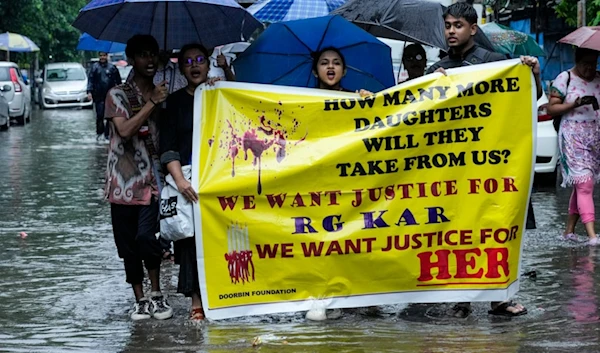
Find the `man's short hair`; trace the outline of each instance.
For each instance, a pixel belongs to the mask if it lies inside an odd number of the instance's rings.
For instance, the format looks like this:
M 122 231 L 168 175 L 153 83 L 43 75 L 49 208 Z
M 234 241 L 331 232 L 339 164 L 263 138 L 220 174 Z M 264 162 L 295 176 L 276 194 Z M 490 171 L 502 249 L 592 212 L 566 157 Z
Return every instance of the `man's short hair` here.
M 158 54 L 159 50 L 159 46 L 156 40 L 153 36 L 149 35 L 143 35 L 139 34 L 131 37 L 127 42 L 125 53 L 128 58 L 133 59 L 136 54 L 139 54 L 145 51 L 149 51 L 153 53 Z
M 457 19 L 464 18 L 470 25 L 477 23 L 478 16 L 476 10 L 470 5 L 464 2 L 459 2 L 451 5 L 447 7 L 443 15 L 444 20 L 447 16 L 451 16 Z

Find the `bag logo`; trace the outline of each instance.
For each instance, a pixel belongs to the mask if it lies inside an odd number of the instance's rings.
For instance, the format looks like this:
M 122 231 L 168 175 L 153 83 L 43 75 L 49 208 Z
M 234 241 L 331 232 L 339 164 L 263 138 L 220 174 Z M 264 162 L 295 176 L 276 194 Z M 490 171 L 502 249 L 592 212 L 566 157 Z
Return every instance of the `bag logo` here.
M 177 196 L 174 196 L 167 199 L 161 199 L 161 219 L 176 216 L 177 214 Z

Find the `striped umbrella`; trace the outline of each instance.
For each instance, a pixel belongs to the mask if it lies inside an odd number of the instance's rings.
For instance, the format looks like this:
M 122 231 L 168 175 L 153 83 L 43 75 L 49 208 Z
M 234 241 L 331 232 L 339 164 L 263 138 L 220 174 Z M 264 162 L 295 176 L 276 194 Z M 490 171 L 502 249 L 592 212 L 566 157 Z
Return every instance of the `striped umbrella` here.
M 271 22 L 269 23 L 320 17 L 325 16 L 345 3 L 347 0 L 261 0 L 248 8 L 249 12 L 262 22 Z
M 35 52 L 40 50 L 38 46 L 32 41 L 27 37 L 23 35 L 15 33 L 8 32 L 0 34 L 0 50 L 7 51 L 7 60 L 9 60 L 10 52 Z

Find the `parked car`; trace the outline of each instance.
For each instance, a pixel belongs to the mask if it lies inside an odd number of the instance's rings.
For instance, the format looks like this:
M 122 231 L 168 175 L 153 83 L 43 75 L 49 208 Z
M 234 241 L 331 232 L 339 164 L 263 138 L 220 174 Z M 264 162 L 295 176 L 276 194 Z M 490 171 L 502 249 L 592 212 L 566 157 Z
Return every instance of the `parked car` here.
M 21 71 L 16 63 L 10 62 L 0 62 L 0 88 L 8 85 L 12 88 L 8 91 L 3 92 L 4 97 L 9 105 L 9 113 L 10 119 L 15 119 L 18 123 L 23 124 L 31 120 L 31 90 L 27 81 L 22 75 Z
M 42 85 L 40 92 L 40 100 L 42 109 L 78 107 L 85 108 L 90 108 L 94 102 L 87 97 L 87 88 L 88 80 L 86 72 L 82 65 L 78 63 L 52 63 L 45 66 L 42 76 L 37 82 Z
M 537 143 L 536 152 L 535 173 L 542 177 L 544 181 L 550 184 L 555 184 L 557 176 L 558 152 L 558 137 L 553 125 L 553 118 L 546 113 L 546 108 L 549 101 L 545 93 L 538 101 Z
M 4 94 L 11 91 L 12 87 L 9 85 L 5 85 L 0 88 L 0 130 L 7 130 L 10 126 L 9 106 L 8 102 L 4 96 Z

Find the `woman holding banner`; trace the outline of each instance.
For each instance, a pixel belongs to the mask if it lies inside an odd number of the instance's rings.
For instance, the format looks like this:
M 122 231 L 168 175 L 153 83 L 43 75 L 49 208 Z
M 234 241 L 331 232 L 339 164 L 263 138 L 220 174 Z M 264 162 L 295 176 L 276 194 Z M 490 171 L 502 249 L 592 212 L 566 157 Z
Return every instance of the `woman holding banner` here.
M 192 187 L 190 182 L 184 177 L 182 167 L 191 164 L 192 148 L 193 118 L 194 94 L 197 87 L 206 83 L 213 85 L 219 78 L 208 80 L 207 77 L 209 69 L 209 51 L 200 44 L 188 44 L 181 49 L 178 59 L 180 70 L 187 80 L 187 86 L 170 95 L 167 101 L 167 108 L 165 114 L 161 119 L 160 128 L 160 146 L 161 162 L 172 176 L 180 193 L 191 202 L 198 202 L 198 194 Z M 200 293 L 197 267 L 195 237 L 180 240 L 175 242 L 175 260 L 180 266 L 178 292 L 192 298 L 192 305 L 190 319 L 195 320 L 204 320 L 204 314 Z
M 600 112 L 598 104 L 600 97 L 600 75 L 596 70 L 599 52 L 583 48 L 577 48 L 575 52 L 575 67 L 558 75 L 551 88 L 551 95 L 547 111 L 552 116 L 562 116 L 559 131 L 559 155 L 560 167 L 563 178 L 562 187 L 573 186 L 573 190 L 570 198 L 566 228 L 563 236 L 565 240 L 577 241 L 578 239 L 574 232 L 577 221 L 580 219 L 584 225 L 588 236 L 587 245 L 598 245 L 598 238 L 595 231 L 595 211 L 593 199 L 594 183 L 600 180 Z
M 353 92 L 347 89 L 346 89 L 341 86 L 341 81 L 347 72 L 346 61 L 343 55 L 339 49 L 332 47 L 326 47 L 313 55 L 313 62 L 312 69 L 313 75 L 317 78 L 318 82 L 317 88 L 336 91 Z M 358 93 L 364 97 L 372 94 L 371 92 L 361 89 Z

